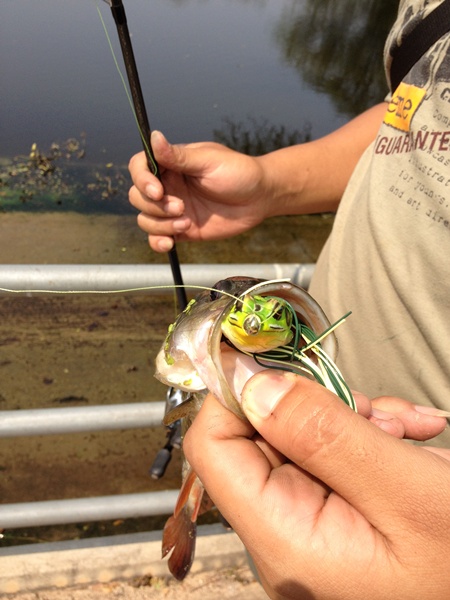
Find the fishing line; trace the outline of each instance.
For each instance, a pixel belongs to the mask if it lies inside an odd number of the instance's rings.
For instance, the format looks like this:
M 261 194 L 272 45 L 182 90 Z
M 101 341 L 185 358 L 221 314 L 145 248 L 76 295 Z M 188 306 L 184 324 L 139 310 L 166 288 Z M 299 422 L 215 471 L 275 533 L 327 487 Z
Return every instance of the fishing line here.
M 313 376 L 316 381 L 339 396 L 349 407 L 356 411 L 357 407 L 350 390 L 338 368 L 333 361 L 321 347 L 321 342 L 346 320 L 350 312 L 345 315 L 318 335 L 309 327 L 299 321 L 296 312 L 289 302 L 279 297 L 267 295 L 261 298 L 268 299 L 275 299 L 284 304 L 293 317 L 293 323 L 294 337 L 292 343 L 263 352 L 254 353 L 243 350 L 224 336 L 224 340 L 232 347 L 243 354 L 253 357 L 256 363 L 267 368 L 276 368 L 297 373 L 304 372 Z M 148 286 L 114 290 L 41 290 L 33 289 L 17 290 L 0 287 L 0 292 L 15 294 L 52 294 L 65 295 L 88 294 L 116 294 L 158 290 L 171 290 L 181 286 L 171 285 Z M 238 296 L 214 287 L 182 284 L 182 288 L 214 292 L 228 297 L 234 300 L 236 305 L 240 303 L 245 304 L 245 297 L 249 294 L 249 290 L 258 291 L 260 287 L 272 284 L 289 283 L 288 279 L 261 281 Z M 317 364 L 305 353 L 311 351 L 316 358 Z M 302 348 L 297 347 L 301 337 L 306 344 Z
M 227 292 L 211 287 L 195 285 L 183 284 L 177 285 L 171 284 L 169 285 L 145 286 L 141 287 L 111 290 L 58 290 L 36 289 L 27 289 L 19 290 L 0 287 L 0 292 L 15 294 L 44 294 L 67 295 L 107 294 L 117 294 L 138 292 L 156 290 L 172 290 L 181 287 L 185 289 L 190 289 L 215 292 L 230 297 L 238 302 L 239 298 Z
M 273 283 L 277 284 L 282 283 L 290 283 L 290 279 L 288 278 L 281 278 L 283 279 L 278 279 L 262 281 L 259 282 L 249 288 L 239 296 L 242 298 L 248 294 L 252 294 L 255 290 L 256 291 L 261 287 L 265 287 L 268 283 L 272 284 Z
M 113 47 L 112 42 L 100 9 L 98 2 L 97 3 L 97 10 L 111 53 L 115 66 L 120 78 L 126 95 L 139 132 L 143 146 L 144 146 L 147 156 L 151 162 L 152 172 L 154 175 L 158 170 L 158 166 L 154 159 L 152 152 L 144 135 L 141 129 L 139 122 L 128 87 L 126 83 L 125 78 L 122 72 Z M 107 0 L 102 0 L 107 4 L 110 6 L 110 2 Z
M 346 320 L 346 318 L 352 314 L 351 310 L 342 317 L 323 332 L 319 337 L 315 337 L 315 335 L 311 329 L 305 327 L 304 329 L 307 329 L 311 335 L 313 341 L 309 343 L 309 345 L 302 348 L 303 351 L 307 350 L 314 347 L 317 343 L 321 342 L 323 338 L 324 338 L 332 332 L 340 325 Z
M 59 290 L 37 289 L 25 289 L 19 290 L 0 287 L 0 292 L 15 294 L 65 294 L 69 295 L 80 294 L 117 294 L 166 289 L 171 290 L 181 287 L 185 289 L 190 289 L 214 292 L 227 296 L 236 301 L 240 301 L 249 291 L 243 292 L 240 296 L 236 296 L 228 292 L 212 287 L 190 284 L 169 284 L 165 285 L 145 286 L 141 287 L 112 290 Z M 277 280 L 269 280 L 264 283 L 275 284 L 289 282 L 289 279 L 281 279 Z

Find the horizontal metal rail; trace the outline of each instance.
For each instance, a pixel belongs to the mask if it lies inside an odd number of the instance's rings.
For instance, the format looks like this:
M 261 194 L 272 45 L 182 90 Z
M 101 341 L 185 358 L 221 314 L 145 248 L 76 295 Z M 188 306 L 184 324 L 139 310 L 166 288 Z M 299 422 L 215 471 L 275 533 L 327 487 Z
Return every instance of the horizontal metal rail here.
M 140 403 L 94 406 L 16 410 L 0 411 L 0 438 L 40 435 L 62 434 L 136 428 L 161 426 L 164 414 L 165 402 L 144 402 Z
M 139 265 L 0 265 L 0 294 L 23 293 L 91 292 L 95 293 L 133 291 L 164 293 L 165 289 L 150 289 L 154 286 L 172 287 L 172 275 L 167 265 Z M 0 529 L 73 523 L 169 514 L 173 510 L 178 491 L 162 491 L 145 493 L 21 503 L 0 505 Z M 160 402 L 121 405 L 4 411 L 0 412 L 0 437 L 10 437 L 85 432 L 158 426 L 161 422 L 165 404 Z M 246 275 L 263 279 L 288 279 L 304 288 L 308 288 L 314 268 L 313 264 L 224 264 L 220 265 L 183 265 L 183 274 L 186 285 L 210 286 L 219 280 L 234 275 Z
M 179 491 L 161 491 L 155 492 L 86 498 L 7 504 L 0 505 L 0 529 L 66 524 L 71 523 L 142 517 L 168 514 L 172 511 Z M 85 407 L 77 407 L 50 409 L 37 409 L 0 412 L 0 437 L 15 437 L 31 435 L 65 434 L 72 433 L 159 426 L 162 422 L 165 406 L 165 402 L 155 402 Z
M 56 500 L 7 504 L 0 505 L 0 528 L 4 529 L 77 523 L 163 515 L 170 514 L 175 506 L 178 491 L 173 490 L 144 493 L 127 494 L 62 500 Z
M 164 289 L 148 289 L 154 286 L 173 286 L 171 271 L 167 265 L 144 265 L 140 264 L 120 265 L 30 265 L 0 265 L 0 294 L 12 292 L 40 292 L 47 291 L 53 293 L 60 291 L 81 292 L 109 292 L 129 290 L 137 290 L 155 293 L 166 293 Z M 185 285 L 210 286 L 224 278 L 236 275 L 246 275 L 263 279 L 289 279 L 294 283 L 304 288 L 308 287 L 314 268 L 313 264 L 190 264 L 182 266 Z

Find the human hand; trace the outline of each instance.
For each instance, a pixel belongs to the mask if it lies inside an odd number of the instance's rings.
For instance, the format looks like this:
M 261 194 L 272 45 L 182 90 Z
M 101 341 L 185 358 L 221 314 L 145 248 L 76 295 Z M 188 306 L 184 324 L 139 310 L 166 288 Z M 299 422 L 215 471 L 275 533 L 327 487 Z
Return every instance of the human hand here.
M 131 158 L 129 168 L 134 184 L 129 193 L 130 203 L 139 210 L 138 224 L 149 236 L 149 243 L 154 251 L 169 251 L 173 245 L 173 236 L 180 240 L 191 240 L 222 239 L 247 231 L 265 219 L 268 206 L 267 193 L 262 193 L 263 173 L 258 159 L 234 151 L 216 143 L 209 142 L 184 145 L 171 145 L 160 132 L 154 131 L 151 137 L 152 148 L 161 172 L 162 183 L 149 172 L 145 155 L 142 151 Z
M 363 397 L 357 400 L 367 418 L 353 412 L 330 392 L 316 383 L 289 373 L 265 371 L 251 378 L 242 392 L 243 409 L 251 423 L 243 422 L 209 395 L 185 438 L 184 451 L 212 499 L 251 553 L 266 591 L 272 599 L 300 599 L 332 600 L 398 598 L 405 600 L 447 598 L 450 587 L 450 513 L 447 506 L 450 493 L 450 461 L 450 451 L 441 450 L 440 456 L 390 435 L 369 421 L 372 416 Z M 436 435 L 446 426 L 445 419 L 416 411 L 413 404 L 394 398 L 382 398 L 376 404 L 394 412 L 391 420 L 399 419 L 404 425 L 393 427 L 421 440 Z M 389 419 L 383 412 L 383 428 Z
M 383 396 L 375 398 L 371 400 L 366 396 L 358 392 L 353 392 L 359 414 L 365 417 L 385 432 L 398 438 L 404 438 L 419 441 L 426 441 L 440 434 L 446 427 L 446 417 L 450 417 L 450 414 L 435 408 L 416 405 L 402 398 Z

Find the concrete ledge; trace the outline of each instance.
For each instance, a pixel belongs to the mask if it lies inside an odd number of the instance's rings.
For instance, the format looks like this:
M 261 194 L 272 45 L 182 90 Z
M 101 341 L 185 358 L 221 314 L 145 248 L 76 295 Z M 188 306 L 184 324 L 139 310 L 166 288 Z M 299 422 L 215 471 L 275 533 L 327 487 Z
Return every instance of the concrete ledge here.
M 28 545 L 0 549 L 0 594 L 14 594 L 94 583 L 129 579 L 136 576 L 149 575 L 161 577 L 170 576 L 166 560 L 161 560 L 161 541 L 162 531 L 63 542 Z M 221 524 L 199 527 L 195 559 L 191 573 L 243 566 L 247 561 L 244 546 L 235 533 L 226 531 Z

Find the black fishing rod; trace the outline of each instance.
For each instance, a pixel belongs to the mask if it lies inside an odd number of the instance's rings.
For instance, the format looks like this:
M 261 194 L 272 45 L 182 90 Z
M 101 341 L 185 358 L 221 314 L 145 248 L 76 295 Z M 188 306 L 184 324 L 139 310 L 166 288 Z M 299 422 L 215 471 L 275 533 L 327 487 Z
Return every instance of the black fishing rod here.
M 151 146 L 150 139 L 151 131 L 148 118 L 127 23 L 126 15 L 122 0 L 104 0 L 110 6 L 117 30 L 137 122 L 148 166 L 151 172 L 161 181 L 161 174 Z M 158 479 L 163 476 L 171 459 L 172 449 L 181 447 L 181 421 L 175 421 L 167 430 L 167 443 L 157 454 L 150 469 L 151 478 Z M 175 244 L 169 252 L 168 256 L 174 282 L 179 309 L 184 310 L 188 303 Z M 178 404 L 183 400 L 182 393 L 174 388 L 170 388 L 167 393 L 166 402 L 166 412 Z
M 124 62 L 137 121 L 148 165 L 151 172 L 161 181 L 161 174 L 150 143 L 150 137 L 151 131 L 144 101 L 132 45 L 127 23 L 126 15 L 122 0 L 104 0 L 110 7 L 116 25 Z M 187 305 L 187 297 L 183 282 L 179 261 L 175 244 L 172 249 L 168 252 L 168 256 L 174 282 L 177 287 L 175 288 L 179 307 L 182 311 Z

